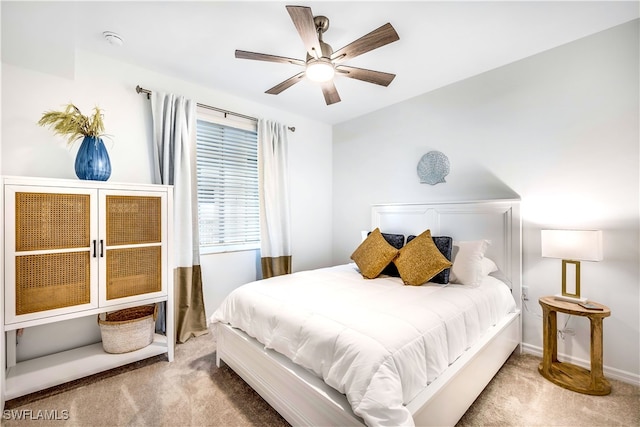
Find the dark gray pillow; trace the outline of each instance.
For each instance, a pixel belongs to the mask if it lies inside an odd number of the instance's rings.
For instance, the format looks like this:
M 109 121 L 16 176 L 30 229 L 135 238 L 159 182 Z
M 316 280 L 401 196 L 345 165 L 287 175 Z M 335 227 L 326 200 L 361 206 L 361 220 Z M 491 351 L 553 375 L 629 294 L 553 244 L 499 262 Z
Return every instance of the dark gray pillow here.
M 400 234 L 381 233 L 385 240 L 392 246 L 399 250 L 404 246 L 404 235 Z M 399 273 L 395 265 L 392 261 L 384 269 L 381 274 L 385 274 L 391 276 L 400 277 Z M 370 232 L 366 235 L 368 235 L 372 232 Z
M 436 246 L 445 257 L 450 261 L 452 257 L 452 243 L 453 241 L 451 237 L 445 236 L 433 236 L 432 238 Z M 447 268 L 433 277 L 430 281 L 435 283 L 444 284 L 448 284 L 449 280 L 450 268 Z M 407 237 L 407 244 L 417 236 L 411 235 Z

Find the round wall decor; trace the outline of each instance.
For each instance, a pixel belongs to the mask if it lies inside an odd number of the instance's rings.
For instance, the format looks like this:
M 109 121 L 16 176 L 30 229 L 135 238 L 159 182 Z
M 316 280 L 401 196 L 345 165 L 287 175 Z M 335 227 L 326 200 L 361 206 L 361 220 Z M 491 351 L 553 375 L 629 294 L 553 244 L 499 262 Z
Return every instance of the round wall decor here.
M 446 155 L 438 151 L 430 151 L 422 156 L 417 166 L 417 173 L 420 179 L 420 182 L 432 185 L 446 182 L 444 178 L 449 174 L 450 168 L 450 164 Z

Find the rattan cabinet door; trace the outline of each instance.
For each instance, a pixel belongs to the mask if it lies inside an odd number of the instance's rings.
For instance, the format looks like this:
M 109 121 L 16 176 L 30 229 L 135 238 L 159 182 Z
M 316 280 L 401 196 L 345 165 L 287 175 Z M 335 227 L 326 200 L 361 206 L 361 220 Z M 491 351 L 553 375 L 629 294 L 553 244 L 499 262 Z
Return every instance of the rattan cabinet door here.
M 85 189 L 18 186 L 5 186 L 5 312 L 6 324 L 42 318 L 98 307 L 96 265 L 92 265 L 93 250 L 97 227 L 95 212 L 97 192 Z
M 164 278 L 167 253 L 164 231 L 166 227 L 166 192 L 101 191 L 99 197 L 102 212 L 101 235 L 104 239 L 104 250 L 103 269 L 105 280 L 104 285 L 100 289 L 100 305 L 105 306 L 157 296 L 166 295 L 166 276 Z

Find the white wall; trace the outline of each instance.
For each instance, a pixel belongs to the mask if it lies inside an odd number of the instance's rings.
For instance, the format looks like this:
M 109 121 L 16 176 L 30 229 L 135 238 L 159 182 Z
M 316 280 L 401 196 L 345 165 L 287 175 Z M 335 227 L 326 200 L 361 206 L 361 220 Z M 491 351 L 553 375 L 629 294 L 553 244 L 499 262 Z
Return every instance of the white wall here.
M 255 117 L 265 117 L 296 127 L 295 133 L 289 133 L 293 269 L 297 270 L 327 266 L 331 261 L 331 191 L 332 135 L 330 126 L 240 99 L 224 92 L 203 88 L 191 83 L 82 51 L 76 51 L 73 77 L 36 70 L 9 63 L 2 63 L 2 140 L 0 147 L 2 153 L 1 174 L 76 179 L 73 164 L 79 143 L 68 150 L 63 139 L 56 136 L 48 129 L 36 125 L 44 110 L 57 109 L 71 101 L 84 112 L 89 112 L 96 105 L 104 109 L 106 129 L 113 139 L 106 141 L 113 168 L 110 182 L 150 183 L 152 178 L 150 150 L 151 138 L 150 103 L 145 96 L 135 93 L 138 84 L 148 89 L 182 94 L 204 104 L 211 105 Z M 202 256 L 202 263 L 206 310 L 209 316 L 231 289 L 256 278 L 256 251 Z M 76 327 L 76 323 L 27 329 L 17 350 L 20 361 L 49 351 L 38 341 L 47 337 L 55 337 L 55 349 L 80 345 L 85 341 L 98 340 L 100 335 L 83 333 L 67 334 L 64 329 Z
M 582 264 L 582 294 L 611 308 L 613 314 L 604 321 L 604 364 L 608 375 L 637 382 L 640 374 L 639 211 L 639 141 L 638 20 L 620 26 L 434 91 L 334 127 L 333 177 L 334 263 L 346 262 L 359 242 L 359 231 L 370 226 L 370 205 L 378 203 L 484 199 L 520 196 L 522 201 L 524 285 L 529 287 L 528 309 L 524 314 L 524 341 L 529 351 L 539 352 L 542 345 L 542 322 L 538 298 L 560 292 L 561 260 L 540 258 L 540 229 L 547 228 L 603 229 L 604 233 L 604 262 Z M 450 158 L 451 170 L 446 183 L 433 186 L 419 183 L 415 168 L 421 156 L 431 150 L 440 150 Z M 582 363 L 589 360 L 589 328 L 586 319 L 571 318 L 567 327 L 576 329 L 576 335 L 559 343 L 559 352 Z M 558 324 L 563 327 L 566 317 L 559 317 Z

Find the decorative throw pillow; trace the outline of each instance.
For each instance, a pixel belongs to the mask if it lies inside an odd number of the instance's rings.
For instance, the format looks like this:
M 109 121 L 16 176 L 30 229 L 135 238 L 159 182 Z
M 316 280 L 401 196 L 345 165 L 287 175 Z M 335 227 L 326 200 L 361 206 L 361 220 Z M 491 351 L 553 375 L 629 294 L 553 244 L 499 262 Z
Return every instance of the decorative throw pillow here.
M 481 262 L 481 266 L 482 276 L 486 276 L 499 270 L 497 266 L 494 261 L 484 256 Z
M 451 261 L 452 257 L 452 253 L 453 241 L 451 237 L 445 236 L 432 236 L 434 243 L 447 260 Z M 446 268 L 435 276 L 429 281 L 441 284 L 445 284 L 449 283 L 450 277 L 450 268 Z M 407 244 L 417 236 L 411 235 L 407 237 Z
M 427 282 L 443 270 L 451 266 L 451 262 L 445 258 L 435 244 L 430 234 L 430 230 L 427 230 L 403 246 L 394 262 L 397 267 L 403 282 L 407 285 L 419 286 Z
M 402 234 L 381 233 L 385 240 L 391 245 L 397 249 L 401 249 L 404 245 L 404 235 Z M 391 261 L 383 270 L 381 274 L 385 274 L 391 276 L 398 277 L 400 276 L 396 266 Z M 370 231 L 367 235 L 371 233 Z
M 364 277 L 371 279 L 377 277 L 382 271 L 398 254 L 398 250 L 387 242 L 378 228 L 375 228 L 367 237 L 356 249 L 350 257 L 357 265 Z
M 484 258 L 484 255 L 491 242 L 488 240 L 479 240 L 475 241 L 453 241 L 453 265 L 451 269 L 450 281 L 461 284 L 468 285 L 477 285 L 482 280 L 483 276 L 482 262 Z

